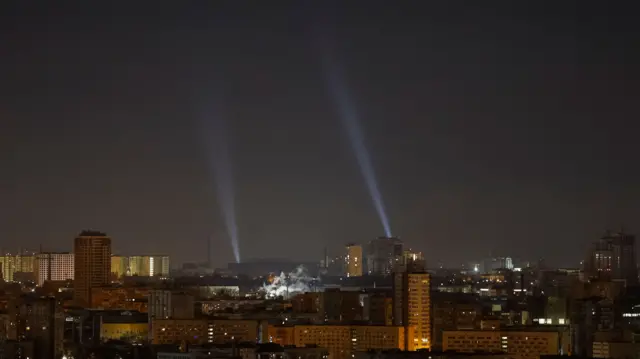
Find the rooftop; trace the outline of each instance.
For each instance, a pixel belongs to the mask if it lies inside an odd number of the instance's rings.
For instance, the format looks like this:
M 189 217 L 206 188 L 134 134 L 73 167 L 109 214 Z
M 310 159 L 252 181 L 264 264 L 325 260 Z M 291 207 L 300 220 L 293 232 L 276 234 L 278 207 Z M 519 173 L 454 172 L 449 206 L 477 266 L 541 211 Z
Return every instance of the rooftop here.
M 79 237 L 105 237 L 107 236 L 106 233 L 100 232 L 101 231 L 89 230 L 82 230 L 84 231 L 80 232 Z

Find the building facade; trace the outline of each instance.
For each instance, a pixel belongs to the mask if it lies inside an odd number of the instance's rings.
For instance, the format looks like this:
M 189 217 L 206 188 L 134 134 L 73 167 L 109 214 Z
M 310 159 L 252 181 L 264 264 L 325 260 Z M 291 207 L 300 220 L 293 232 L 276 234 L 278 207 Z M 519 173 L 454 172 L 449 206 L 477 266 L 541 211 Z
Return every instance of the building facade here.
M 104 286 L 110 284 L 111 268 L 111 239 L 104 233 L 93 231 L 82 231 L 79 236 L 75 238 L 74 245 L 74 299 L 77 304 L 88 306 L 92 303 L 92 288 Z
M 347 277 L 357 277 L 363 275 L 363 249 L 361 245 L 353 244 L 348 244 L 346 247 L 346 254 L 345 261 L 346 273 L 345 273 Z
M 177 292 L 169 290 L 156 289 L 149 292 L 149 297 L 148 301 L 149 305 L 149 319 L 193 319 L 195 316 L 195 305 L 194 296 L 188 293 L 182 292 Z
M 117 279 L 116 280 L 128 275 L 127 273 L 128 269 L 128 257 L 116 255 L 111 255 L 111 272 L 113 279 Z
M 636 261 L 635 246 L 635 236 L 621 232 L 607 232 L 604 236 L 594 243 L 585 261 L 585 275 L 591 278 L 597 278 L 624 282 L 628 285 L 634 285 L 638 284 L 638 273 Z
M 407 328 L 413 327 L 415 331 L 413 337 L 405 336 L 407 340 L 411 339 L 414 343 L 405 343 L 406 348 L 412 346 L 416 349 L 431 349 L 431 307 L 430 296 L 431 278 L 430 274 L 423 272 L 398 272 L 394 273 L 393 284 L 393 310 L 394 324 L 397 326 L 403 326 Z
M 209 343 L 220 344 L 234 342 L 265 342 L 267 338 L 267 323 L 256 320 L 192 319 L 153 319 L 152 324 L 152 344 L 173 344 L 177 343 L 198 344 L 205 344 Z
M 148 312 L 148 296 L 151 289 L 147 287 L 97 287 L 92 288 L 91 303 L 90 307 L 92 308 L 106 310 L 114 310 L 118 309 L 132 311 L 138 311 L 144 313 Z
M 443 336 L 443 350 L 467 353 L 481 352 L 494 353 L 507 353 L 512 359 L 539 359 L 541 355 L 569 355 L 571 339 L 568 327 L 546 327 L 542 329 L 516 328 L 508 330 L 486 330 L 444 331 Z
M 366 352 L 370 350 L 416 350 L 413 346 L 406 347 L 406 343 L 413 343 L 413 332 L 410 327 L 408 331 L 405 327 L 393 326 L 358 325 L 313 325 L 275 326 L 269 325 L 269 341 L 285 346 L 306 347 L 311 347 L 315 346 L 328 349 L 330 359 L 351 359 L 356 352 Z M 408 341 L 405 335 L 409 335 Z
M 74 254 L 67 252 L 58 253 L 50 252 L 45 253 L 40 253 L 36 255 L 35 271 L 36 281 L 37 285 L 42 286 L 45 281 L 63 281 L 71 279 L 74 279 Z
M 397 238 L 392 238 L 380 237 L 369 242 L 366 256 L 367 270 L 368 274 L 387 275 L 392 273 L 401 260 L 403 255 L 403 242 Z
M 2 272 L 2 278 L 7 282 L 20 281 L 15 274 L 24 273 L 33 273 L 35 268 L 35 256 L 31 254 L 11 254 L 7 253 L 7 254 L 0 255 L 0 269 Z
M 426 271 L 426 262 L 423 253 L 418 251 L 414 251 L 409 249 L 404 251 L 400 263 L 395 267 L 396 271 Z
M 7 336 L 9 340 L 26 341 L 34 341 L 34 357 L 44 359 L 52 359 L 61 357 L 63 349 L 64 323 L 64 318 L 62 304 L 60 301 L 52 297 L 33 297 L 24 295 L 11 300 L 8 310 L 9 321 L 14 325 L 10 325 Z
M 170 263 L 169 256 L 162 255 L 162 256 L 137 255 L 133 256 L 119 256 L 115 255 L 111 257 L 112 266 L 111 270 L 113 277 L 120 278 L 126 276 L 147 276 L 152 277 L 156 276 L 165 277 L 169 277 Z

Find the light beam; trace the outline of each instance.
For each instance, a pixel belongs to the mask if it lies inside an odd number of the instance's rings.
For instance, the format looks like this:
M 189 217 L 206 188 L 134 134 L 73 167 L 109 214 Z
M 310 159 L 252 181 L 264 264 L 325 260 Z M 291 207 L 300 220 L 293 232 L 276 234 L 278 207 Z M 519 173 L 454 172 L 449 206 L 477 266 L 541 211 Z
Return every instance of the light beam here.
M 387 238 L 391 238 L 392 235 L 388 218 L 386 214 L 384 203 L 375 174 L 370 156 L 365 144 L 364 136 L 360 126 L 358 113 L 352 100 L 349 95 L 348 89 L 344 79 L 338 68 L 327 55 L 324 60 L 325 70 L 325 76 L 327 80 L 330 92 L 338 107 L 340 113 L 340 117 L 349 137 L 350 143 L 358 163 L 363 176 L 371 198 L 380 220 Z
M 221 106 L 217 106 L 212 113 L 212 114 L 202 121 L 204 130 L 202 134 L 208 151 L 215 183 L 217 198 L 223 217 L 227 233 L 229 237 L 236 262 L 239 263 L 241 259 L 236 216 L 235 191 L 233 177 L 233 171 L 231 163 L 229 136 L 227 125 Z

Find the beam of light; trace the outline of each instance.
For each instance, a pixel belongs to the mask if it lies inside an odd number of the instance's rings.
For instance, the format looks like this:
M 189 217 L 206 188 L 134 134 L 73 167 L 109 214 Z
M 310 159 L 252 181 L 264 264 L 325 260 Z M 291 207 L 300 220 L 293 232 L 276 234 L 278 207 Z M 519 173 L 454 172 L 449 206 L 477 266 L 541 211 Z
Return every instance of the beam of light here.
M 338 69 L 326 55 L 324 60 L 325 70 L 325 74 L 331 94 L 338 107 L 340 113 L 340 117 L 349 137 L 350 143 L 355 155 L 373 203 L 382 225 L 387 238 L 392 237 L 389 221 L 385 211 L 385 207 L 375 174 L 370 156 L 365 144 L 364 137 L 360 126 L 358 113 L 351 98 L 344 78 Z
M 231 158 L 229 151 L 229 133 L 223 112 L 219 107 L 214 109 L 202 120 L 203 128 L 202 135 L 208 152 L 215 183 L 217 198 L 223 217 L 236 262 L 239 263 L 241 259 L 239 246 L 238 229 L 236 218 L 235 195 Z

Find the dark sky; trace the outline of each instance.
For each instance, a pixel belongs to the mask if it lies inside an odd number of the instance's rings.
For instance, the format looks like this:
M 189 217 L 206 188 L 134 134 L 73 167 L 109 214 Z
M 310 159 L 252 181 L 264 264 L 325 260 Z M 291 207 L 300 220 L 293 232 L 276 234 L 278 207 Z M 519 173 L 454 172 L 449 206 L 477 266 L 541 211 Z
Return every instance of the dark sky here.
M 3 2 L 0 23 L 0 247 L 13 250 L 23 247 L 70 251 L 73 237 L 84 228 L 103 230 L 113 237 L 114 253 L 169 253 L 176 262 L 205 260 L 206 237 L 214 236 L 213 258 L 218 266 L 234 259 L 217 200 L 209 146 L 203 124 L 221 115 L 227 122 L 242 256 L 320 259 L 325 244 L 337 250 L 346 242 L 365 242 L 383 232 L 328 87 L 321 59 L 329 49 L 341 66 L 369 148 L 393 232 L 425 253 L 430 263 L 456 264 L 493 253 L 531 259 L 542 257 L 561 265 L 575 265 L 590 242 L 606 229 L 622 225 L 640 234 L 638 119 L 640 25 L 630 2 L 540 1 L 413 1 L 269 1 L 129 2 L 123 7 L 90 1 L 81 6 Z

